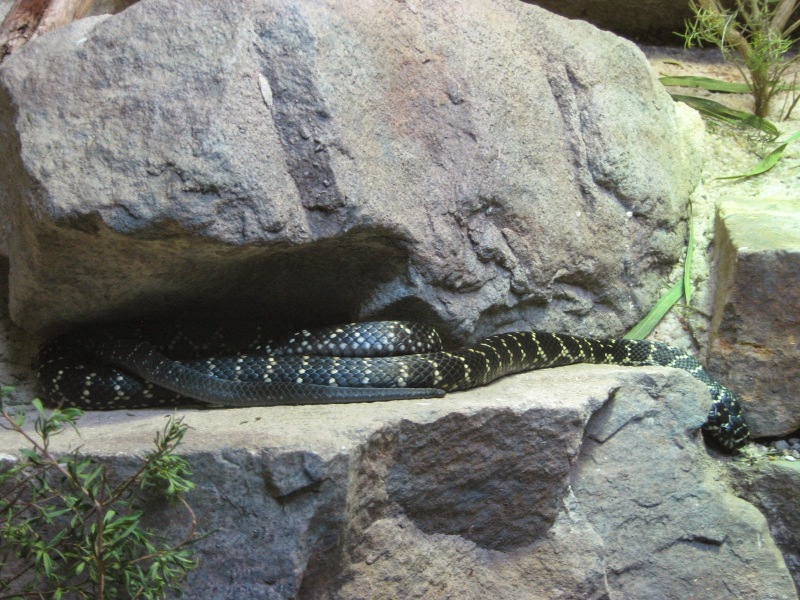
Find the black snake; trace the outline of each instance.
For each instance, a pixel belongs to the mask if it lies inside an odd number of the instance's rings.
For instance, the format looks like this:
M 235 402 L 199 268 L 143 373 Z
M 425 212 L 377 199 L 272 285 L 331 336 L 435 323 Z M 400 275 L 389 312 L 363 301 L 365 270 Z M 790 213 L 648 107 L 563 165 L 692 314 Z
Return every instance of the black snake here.
M 204 403 L 221 406 L 233 406 L 357 402 L 434 397 L 487 384 L 503 376 L 524 371 L 580 363 L 613 364 L 632 366 L 655 365 L 682 368 L 707 385 L 713 400 L 704 429 L 730 451 L 747 443 L 748 431 L 733 393 L 711 378 L 693 356 L 661 343 L 622 339 L 598 339 L 541 332 L 501 333 L 454 351 L 442 352 L 438 334 L 428 326 L 396 321 L 383 321 L 331 327 L 271 339 L 257 327 L 246 326 L 233 336 L 216 327 L 201 329 L 192 324 L 191 331 L 157 324 L 110 329 L 102 328 L 56 338 L 44 347 L 36 361 L 43 397 L 49 404 L 99 410 Z

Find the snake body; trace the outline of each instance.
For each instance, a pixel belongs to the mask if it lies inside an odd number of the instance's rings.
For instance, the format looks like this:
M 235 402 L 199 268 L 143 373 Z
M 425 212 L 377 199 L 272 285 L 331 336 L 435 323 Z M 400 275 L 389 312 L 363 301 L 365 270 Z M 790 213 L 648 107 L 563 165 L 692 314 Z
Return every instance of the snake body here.
M 501 377 L 525 371 L 579 363 L 614 364 L 633 366 L 656 365 L 683 369 L 707 385 L 713 400 L 704 429 L 731 451 L 746 444 L 749 432 L 742 418 L 740 406 L 733 393 L 710 377 L 694 356 L 661 343 L 626 339 L 599 339 L 535 331 L 498 334 L 453 351 L 442 351 L 438 333 L 428 326 L 396 321 L 381 321 L 301 331 L 275 340 L 255 328 L 246 328 L 247 340 L 230 343 L 216 329 L 197 335 L 156 325 L 147 333 L 129 325 L 121 330 L 97 329 L 84 334 L 64 336 L 45 346 L 37 361 L 43 396 L 50 404 L 100 410 L 204 403 L 225 406 L 358 402 L 434 397 L 487 384 Z

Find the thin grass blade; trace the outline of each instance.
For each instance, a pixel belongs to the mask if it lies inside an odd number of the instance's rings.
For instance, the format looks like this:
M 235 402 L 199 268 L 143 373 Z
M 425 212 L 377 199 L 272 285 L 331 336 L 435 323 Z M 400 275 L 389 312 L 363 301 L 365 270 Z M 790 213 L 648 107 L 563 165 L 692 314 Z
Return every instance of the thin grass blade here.
M 686 255 L 684 264 L 683 283 L 683 294 L 686 300 L 686 304 L 690 304 L 693 293 L 693 288 L 691 274 L 692 263 L 693 259 L 694 245 L 693 217 L 690 203 L 689 207 L 690 207 L 688 223 L 688 239 Z
M 800 137 L 800 131 L 791 136 L 782 144 L 777 147 L 748 172 L 741 174 L 715 178 L 720 180 L 752 177 L 761 174 L 773 168 L 782 157 L 784 152 L 789 144 Z
M 736 82 L 730 82 L 706 77 L 690 76 L 663 76 L 658 79 L 664 86 L 690 87 L 713 91 L 729 93 L 750 93 L 750 88 L 746 83 Z
M 778 136 L 779 132 L 775 125 L 767 120 L 750 113 L 729 108 L 719 103 L 709 99 L 675 94 L 671 94 L 673 99 L 684 103 L 692 107 L 706 117 L 720 121 L 736 127 L 750 127 L 758 129 L 774 137 Z
M 656 303 L 646 316 L 622 337 L 626 339 L 643 339 L 648 336 L 663 317 L 682 296 L 684 284 L 682 278 L 672 286 Z

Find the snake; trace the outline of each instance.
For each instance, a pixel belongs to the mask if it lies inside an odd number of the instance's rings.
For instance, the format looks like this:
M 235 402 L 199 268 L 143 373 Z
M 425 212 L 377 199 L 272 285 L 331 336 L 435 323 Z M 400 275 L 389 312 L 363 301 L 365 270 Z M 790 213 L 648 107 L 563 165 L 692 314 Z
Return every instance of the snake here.
M 695 357 L 680 349 L 658 342 L 620 338 L 594 338 L 539 331 L 503 332 L 452 350 L 444 350 L 437 330 L 426 324 L 402 321 L 373 321 L 303 330 L 276 336 L 265 327 L 240 323 L 232 335 L 229 324 L 123 324 L 116 327 L 98 327 L 57 337 L 42 348 L 35 363 L 43 399 L 50 405 L 95 410 L 204 405 L 229 407 L 362 402 L 430 398 L 489 384 L 499 378 L 526 371 L 583 363 L 680 368 L 705 384 L 713 398 L 703 429 L 724 449 L 735 452 L 747 443 L 749 435 L 740 404 L 733 393 L 710 376 Z

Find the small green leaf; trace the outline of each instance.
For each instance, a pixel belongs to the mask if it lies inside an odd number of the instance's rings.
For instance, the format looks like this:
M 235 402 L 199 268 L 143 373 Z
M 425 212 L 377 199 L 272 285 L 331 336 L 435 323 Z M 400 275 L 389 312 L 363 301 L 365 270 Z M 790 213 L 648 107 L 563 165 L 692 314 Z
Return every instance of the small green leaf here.
M 719 177 L 715 178 L 721 180 L 743 178 L 755 176 L 763 173 L 773 168 L 782 157 L 784 152 L 789 144 L 800 137 L 800 131 L 791 136 L 782 144 L 777 147 L 748 172 L 741 174 Z
M 23 412 L 13 415 L 13 423 L 16 427 L 21 429 L 24 425 L 26 420 L 27 415 Z
M 708 118 L 723 122 L 736 127 L 749 127 L 761 130 L 774 137 L 778 136 L 779 132 L 775 125 L 769 121 L 747 112 L 732 109 L 712 100 L 691 96 L 687 96 L 675 94 L 670 94 L 675 101 L 683 102 L 696 110 Z
M 53 565 L 51 557 L 45 551 L 42 555 L 44 571 L 48 577 L 51 577 L 53 572 L 52 571 Z
M 658 79 L 663 85 L 668 86 L 690 87 L 704 89 L 710 91 L 714 91 L 730 93 L 750 93 L 750 88 L 746 83 L 736 82 L 730 82 L 706 77 L 688 76 L 663 76 Z
M 646 316 L 627 333 L 623 337 L 626 339 L 643 339 L 647 337 L 663 317 L 680 298 L 683 294 L 683 280 L 679 280 L 660 298 Z
M 141 513 L 120 519 L 112 529 L 116 533 L 107 542 L 107 546 L 111 548 L 115 547 L 119 544 L 126 538 L 134 533 L 138 534 L 139 520 Z M 128 526 L 118 532 L 117 530 L 126 525 Z M 133 536 L 138 540 L 140 535 Z
M 41 458 L 38 453 L 32 450 L 25 448 L 19 450 L 21 454 L 27 458 L 31 462 L 35 464 L 41 464 Z
M 82 480 L 82 484 L 84 488 L 90 489 L 97 478 L 105 474 L 105 469 L 104 465 L 98 465 L 87 474 L 82 472 L 80 476 Z M 104 477 L 101 477 L 101 485 Z

